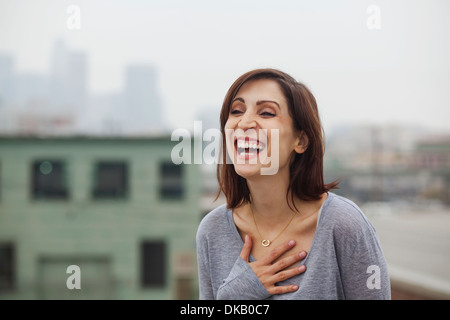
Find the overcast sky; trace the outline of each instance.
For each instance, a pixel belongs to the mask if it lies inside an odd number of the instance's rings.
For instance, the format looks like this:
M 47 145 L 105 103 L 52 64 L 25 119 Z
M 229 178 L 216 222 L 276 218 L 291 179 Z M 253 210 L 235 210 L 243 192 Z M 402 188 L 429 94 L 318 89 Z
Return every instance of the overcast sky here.
M 432 126 L 436 128 L 448 128 L 450 115 L 450 0 L 385 0 L 319 1 L 279 0 L 275 1 L 149 0 L 0 0 L 0 52 L 11 54 L 15 58 L 16 72 L 48 73 L 51 46 L 58 37 L 64 39 L 70 48 L 84 51 L 88 54 L 89 68 L 89 89 L 91 93 L 105 93 L 122 90 L 124 67 L 128 64 L 154 64 L 158 69 L 160 91 L 163 99 L 166 119 L 174 127 L 191 128 L 200 108 L 215 108 L 218 112 L 227 89 L 239 75 L 253 68 L 272 67 L 281 69 L 308 85 L 316 97 L 325 128 L 347 123 L 394 123 Z M 70 30 L 66 26 L 69 5 L 77 5 L 80 9 L 80 29 Z M 380 29 L 369 30 L 367 20 L 373 15 L 366 10 L 374 4 L 380 9 Z

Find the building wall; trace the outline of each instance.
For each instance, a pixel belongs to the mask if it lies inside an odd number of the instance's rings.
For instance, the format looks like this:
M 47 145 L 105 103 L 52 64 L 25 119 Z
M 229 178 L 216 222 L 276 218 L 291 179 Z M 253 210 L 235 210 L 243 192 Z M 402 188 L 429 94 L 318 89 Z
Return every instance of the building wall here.
M 162 200 L 159 193 L 161 181 L 159 164 L 170 159 L 170 153 L 174 143 L 168 138 L 140 139 L 125 139 L 66 138 L 56 139 L 0 138 L 0 243 L 12 244 L 14 249 L 13 268 L 14 284 L 12 290 L 0 290 L 0 298 L 23 299 L 40 299 L 56 297 L 72 298 L 157 299 L 196 298 L 195 234 L 201 214 L 200 202 L 201 182 L 198 178 L 199 167 L 195 165 L 183 165 L 184 200 Z M 31 193 L 32 167 L 33 160 L 60 159 L 67 164 L 68 200 L 34 199 Z M 95 165 L 100 160 L 122 160 L 128 163 L 128 193 L 124 199 L 95 199 L 92 195 Z M 165 284 L 161 287 L 143 288 L 141 279 L 142 241 L 164 241 L 166 249 L 166 261 Z M 81 290 L 68 290 L 65 281 L 71 275 L 65 273 L 67 266 L 79 264 L 81 272 Z

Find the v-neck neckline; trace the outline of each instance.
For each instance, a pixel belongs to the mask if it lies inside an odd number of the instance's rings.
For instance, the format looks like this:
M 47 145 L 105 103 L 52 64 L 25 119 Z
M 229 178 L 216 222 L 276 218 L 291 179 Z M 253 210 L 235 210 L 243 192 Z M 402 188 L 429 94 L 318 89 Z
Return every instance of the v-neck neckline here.
M 315 247 L 316 240 L 318 235 L 321 231 L 321 226 L 326 215 L 326 210 L 325 210 L 331 200 L 334 196 L 334 194 L 328 191 L 328 195 L 318 212 L 317 225 L 314 234 L 310 249 L 305 258 L 299 262 L 299 265 L 306 263 L 311 253 Z M 233 214 L 233 209 L 227 209 L 227 215 L 230 225 L 231 230 L 235 237 L 237 237 L 238 243 L 240 243 L 242 248 L 244 243 L 240 235 L 237 227 L 234 221 Z M 251 253 L 249 256 L 249 261 L 252 262 L 256 261 L 256 260 Z

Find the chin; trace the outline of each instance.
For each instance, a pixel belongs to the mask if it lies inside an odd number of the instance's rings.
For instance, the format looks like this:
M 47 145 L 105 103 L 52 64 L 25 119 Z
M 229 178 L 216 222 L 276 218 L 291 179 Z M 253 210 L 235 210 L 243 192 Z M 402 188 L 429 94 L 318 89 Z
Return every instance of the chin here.
M 240 176 L 246 179 L 248 179 L 252 177 L 259 176 L 261 175 L 260 170 L 260 166 L 256 164 L 234 164 L 234 168 L 236 173 Z

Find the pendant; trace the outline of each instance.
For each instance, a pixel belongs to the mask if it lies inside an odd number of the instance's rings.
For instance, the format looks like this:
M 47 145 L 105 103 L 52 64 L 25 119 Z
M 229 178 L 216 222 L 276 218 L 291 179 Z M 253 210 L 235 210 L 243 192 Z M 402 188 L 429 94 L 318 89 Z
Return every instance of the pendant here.
M 269 240 L 262 240 L 261 244 L 265 247 L 268 247 L 271 243 L 271 241 Z

